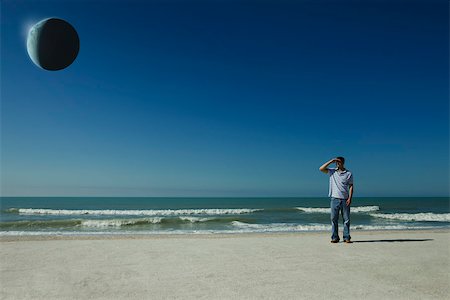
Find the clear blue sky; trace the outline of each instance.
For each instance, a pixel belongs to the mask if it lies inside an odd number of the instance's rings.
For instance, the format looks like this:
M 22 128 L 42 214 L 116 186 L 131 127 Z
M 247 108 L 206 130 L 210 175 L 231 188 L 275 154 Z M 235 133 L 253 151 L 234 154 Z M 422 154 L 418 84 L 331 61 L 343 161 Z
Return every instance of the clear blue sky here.
M 327 196 L 328 177 L 318 171 L 319 166 L 334 156 L 344 156 L 355 179 L 355 196 L 449 196 L 449 148 L 448 1 L 380 1 L 174 1 L 35 1 L 1 0 L 1 195 L 107 196 Z M 26 33 L 29 26 L 46 17 L 61 17 L 75 26 L 80 38 L 80 53 L 74 64 L 62 71 L 52 72 L 40 69 L 31 63 L 26 50 Z

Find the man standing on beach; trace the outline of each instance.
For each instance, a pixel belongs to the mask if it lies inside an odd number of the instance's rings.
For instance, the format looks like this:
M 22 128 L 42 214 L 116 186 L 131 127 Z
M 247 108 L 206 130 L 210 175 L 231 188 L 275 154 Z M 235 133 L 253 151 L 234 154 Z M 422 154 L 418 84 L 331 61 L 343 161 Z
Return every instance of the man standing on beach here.
M 341 213 L 343 217 L 344 225 L 343 237 L 345 243 L 351 243 L 350 228 L 350 209 L 353 193 L 353 176 L 351 172 L 344 167 L 345 160 L 344 157 L 337 157 L 327 162 L 320 167 L 319 170 L 329 175 L 330 179 L 329 184 L 329 196 L 331 199 L 330 208 L 331 206 L 331 216 L 332 230 L 331 243 L 338 243 L 340 239 L 338 233 L 338 225 L 339 213 Z M 327 168 L 331 163 L 336 163 L 337 168 Z

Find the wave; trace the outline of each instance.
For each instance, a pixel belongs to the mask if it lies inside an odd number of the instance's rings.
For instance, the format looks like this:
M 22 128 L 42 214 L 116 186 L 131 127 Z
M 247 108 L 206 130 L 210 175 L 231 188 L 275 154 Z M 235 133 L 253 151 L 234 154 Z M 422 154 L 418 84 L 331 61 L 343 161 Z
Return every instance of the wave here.
M 302 207 L 296 207 L 297 210 L 300 210 L 307 213 L 330 213 L 330 209 L 329 207 L 325 208 Z M 379 206 L 359 206 L 355 207 L 351 207 L 351 212 L 354 213 L 366 212 L 377 211 L 380 209 Z
M 127 216 L 159 216 L 163 217 L 172 216 L 180 216 L 203 215 L 213 216 L 218 215 L 232 215 L 247 214 L 257 212 L 272 212 L 277 213 L 302 211 L 308 213 L 329 213 L 331 208 L 298 207 L 284 208 L 231 208 L 225 208 L 209 209 L 205 208 L 199 209 L 159 209 L 137 210 L 96 210 L 74 209 L 56 209 L 34 208 L 11 208 L 5 211 L 11 213 L 17 213 L 21 215 L 58 215 L 62 216 L 67 215 L 104 215 Z M 380 210 L 378 206 L 361 206 L 359 207 L 352 207 L 351 211 L 355 213 L 376 211 Z
M 148 218 L 144 219 L 137 219 L 131 220 L 123 219 L 101 220 L 82 220 L 80 225 L 83 227 L 117 227 L 133 225 L 155 224 L 159 224 L 164 219 L 162 218 Z
M 28 220 L 24 220 L 22 221 L 4 222 L 0 222 L 0 229 L 21 228 L 28 228 L 59 227 L 67 227 L 76 226 L 81 224 L 81 220 L 31 220 L 33 221 Z
M 167 216 L 190 215 L 230 215 L 251 213 L 263 209 L 252 209 L 246 208 L 234 209 L 230 208 L 218 209 L 183 209 L 145 210 L 80 210 L 58 209 L 48 209 L 26 208 L 10 208 L 7 212 L 14 213 L 18 213 L 24 215 L 125 215 L 148 216 Z
M 371 216 L 379 218 L 380 218 L 396 220 L 411 221 L 422 221 L 445 222 L 450 222 L 450 213 L 443 213 L 439 214 L 433 213 L 416 213 L 412 214 L 404 213 L 395 213 L 389 214 L 373 213 L 369 215 Z
M 234 226 L 243 229 L 248 232 L 286 232 L 309 231 L 328 231 L 331 229 L 331 225 L 321 224 L 310 224 L 306 225 L 290 224 L 282 223 L 260 224 L 252 224 L 236 221 L 231 223 Z M 397 230 L 420 229 L 427 229 L 431 227 L 418 226 L 394 225 L 352 225 L 351 230 Z M 433 228 L 439 228 L 437 227 L 432 227 Z
M 253 224 L 237 221 L 233 221 L 231 224 L 236 227 L 249 230 L 249 231 L 262 232 L 270 232 L 293 231 L 325 231 L 330 229 L 330 225 L 320 224 L 312 224 L 304 225 L 288 223 L 281 223 L 259 224 Z
M 268 212 L 282 213 L 285 212 L 297 212 L 298 210 L 294 207 L 276 207 L 274 208 L 265 208 L 261 211 Z
M 213 218 L 191 217 L 165 218 L 158 217 L 153 218 L 121 219 L 97 220 L 82 220 L 80 225 L 84 227 L 114 227 L 129 226 L 138 225 L 161 224 L 165 224 L 170 223 L 174 224 L 179 223 L 179 224 L 186 223 L 196 223 L 214 221 L 220 221 L 220 218 Z
M 206 217 L 184 216 L 180 216 L 178 217 L 161 217 L 139 218 L 134 218 L 128 219 L 124 218 L 118 219 L 80 219 L 58 220 L 30 220 L 6 222 L 0 222 L 0 228 L 5 230 L 17 228 L 33 228 L 37 229 L 42 228 L 50 228 L 57 227 L 61 228 L 80 227 L 120 227 L 145 225 L 160 224 L 178 225 L 196 223 L 229 223 L 237 220 L 249 222 L 255 221 L 251 218 L 233 217 Z

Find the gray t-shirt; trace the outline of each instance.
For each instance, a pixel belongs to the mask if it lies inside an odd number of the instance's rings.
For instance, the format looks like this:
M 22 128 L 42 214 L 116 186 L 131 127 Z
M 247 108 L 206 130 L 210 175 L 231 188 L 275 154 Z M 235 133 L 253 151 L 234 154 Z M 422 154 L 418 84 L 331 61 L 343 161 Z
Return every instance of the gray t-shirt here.
M 347 199 L 349 195 L 349 186 L 353 184 L 353 177 L 352 173 L 348 170 L 341 171 L 336 168 L 327 168 L 330 179 L 329 190 L 329 197 L 337 198 L 342 199 Z

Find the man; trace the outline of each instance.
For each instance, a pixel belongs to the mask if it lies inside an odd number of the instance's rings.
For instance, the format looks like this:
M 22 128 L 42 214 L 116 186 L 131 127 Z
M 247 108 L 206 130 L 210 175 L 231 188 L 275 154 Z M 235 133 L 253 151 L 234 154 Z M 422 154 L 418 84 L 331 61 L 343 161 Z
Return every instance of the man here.
M 339 213 L 342 213 L 344 227 L 343 234 L 344 242 L 351 243 L 350 228 L 350 209 L 353 193 L 353 176 L 351 172 L 344 167 L 345 159 L 342 157 L 337 157 L 327 162 L 320 167 L 319 170 L 329 175 L 329 197 L 331 197 L 331 201 L 330 205 L 331 209 L 331 216 L 332 230 L 331 243 L 338 243 L 340 239 L 338 233 L 338 225 Z M 337 168 L 327 168 L 331 163 L 336 163 Z

